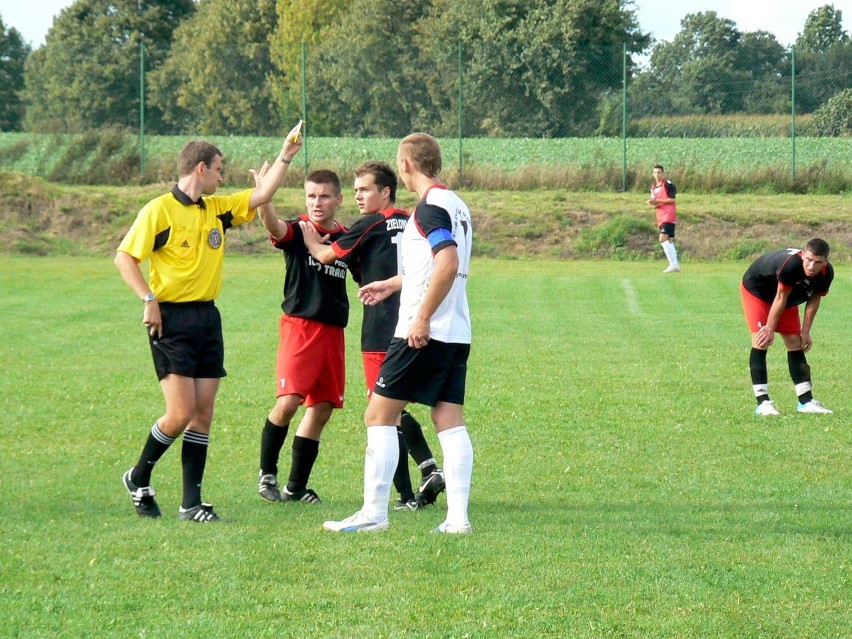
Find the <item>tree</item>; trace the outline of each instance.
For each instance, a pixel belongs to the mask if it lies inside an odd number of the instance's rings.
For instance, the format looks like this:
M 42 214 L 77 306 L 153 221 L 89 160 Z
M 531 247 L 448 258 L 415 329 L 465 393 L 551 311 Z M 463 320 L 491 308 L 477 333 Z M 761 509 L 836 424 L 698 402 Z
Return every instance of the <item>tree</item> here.
M 417 33 L 417 25 L 431 5 L 421 0 L 354 0 L 346 17 L 333 29 L 334 37 L 323 38 L 312 47 L 314 54 L 308 86 L 310 109 L 308 116 L 314 133 L 396 137 L 403 136 L 415 129 L 434 127 L 424 120 L 430 104 L 423 78 L 429 66 L 420 63 L 418 46 L 413 46 Z
M 139 121 L 139 106 L 140 40 L 145 41 L 146 69 L 155 69 L 168 54 L 173 32 L 179 22 L 196 10 L 193 0 L 76 0 L 71 6 L 62 10 L 48 33 L 45 44 L 28 58 L 25 73 L 24 99 L 27 105 L 27 122 L 30 130 L 49 132 L 80 131 L 105 125 L 136 127 Z M 150 130 L 161 131 L 161 120 L 156 108 L 146 112 L 146 121 Z
M 623 65 L 622 46 L 626 42 L 628 53 L 638 53 L 646 48 L 650 38 L 639 31 L 635 16 L 622 0 L 489 0 L 436 0 L 430 16 L 418 28 L 418 44 L 421 50 L 421 67 L 437 69 L 425 79 L 433 102 L 446 116 L 443 120 L 450 124 L 455 105 L 457 56 L 456 41 L 462 44 L 464 96 L 464 128 L 468 135 L 503 135 L 541 137 L 588 135 L 594 133 L 600 122 L 599 108 L 610 90 L 621 86 Z
M 281 126 L 281 120 L 267 78 L 271 66 L 269 40 L 276 26 L 275 0 L 208 0 L 199 5 L 198 11 L 178 28 L 168 57 L 159 68 L 150 74 L 151 104 L 161 111 L 164 124 L 173 132 L 210 134 L 263 135 L 277 133 Z
M 805 113 L 814 111 L 826 102 L 831 97 L 852 86 L 852 42 L 842 27 L 842 12 L 828 4 L 811 12 L 806 20 L 803 32 L 797 40 L 796 74 L 797 78 L 797 110 Z
M 813 122 L 815 134 L 822 136 L 852 136 L 852 89 L 847 89 L 832 97 L 814 113 Z
M 298 2 L 277 2 L 277 26 L 270 42 L 270 55 L 273 71 L 270 77 L 270 87 L 279 111 L 288 122 L 295 113 L 301 113 L 302 84 L 302 45 L 306 46 L 308 54 L 312 56 L 309 71 L 314 68 L 316 50 L 326 41 L 340 42 L 338 31 L 339 21 L 344 16 L 357 16 L 350 8 L 354 0 L 302 0 Z M 321 112 L 312 109 L 309 126 L 311 133 L 318 134 L 330 127 L 323 124 L 327 120 Z M 320 93 L 325 87 L 317 87 Z
M 7 29 L 0 15 L 0 131 L 12 131 L 19 130 L 23 122 L 24 110 L 20 95 L 24 85 L 24 74 L 25 62 L 31 51 L 30 47 L 24 42 L 20 33 L 14 28 Z
M 848 35 L 842 27 L 842 11 L 835 9 L 833 5 L 825 5 L 810 12 L 806 20 L 803 31 L 798 37 L 796 42 L 798 50 L 803 53 L 820 53 L 839 43 L 843 43 L 848 40 Z
M 743 34 L 731 20 L 719 17 L 715 11 L 686 15 L 681 24 L 681 30 L 671 42 L 660 43 L 652 50 L 650 70 L 638 76 L 631 89 L 631 101 L 635 113 L 646 115 L 720 114 L 746 112 L 770 112 L 782 104 L 786 91 L 780 80 L 786 57 L 784 49 L 771 34 L 761 31 Z

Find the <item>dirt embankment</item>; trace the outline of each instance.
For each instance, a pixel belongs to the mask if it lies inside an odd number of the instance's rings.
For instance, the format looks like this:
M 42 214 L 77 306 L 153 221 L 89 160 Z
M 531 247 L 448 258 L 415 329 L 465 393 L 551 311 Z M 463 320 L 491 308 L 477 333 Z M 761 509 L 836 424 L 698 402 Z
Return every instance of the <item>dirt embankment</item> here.
M 464 194 L 474 217 L 477 255 L 497 257 L 538 257 L 554 259 L 650 259 L 661 255 L 652 215 L 634 204 L 637 194 L 601 197 L 590 194 L 558 194 L 542 191 L 496 193 L 479 191 Z M 118 187 L 72 187 L 48 183 L 36 177 L 0 173 L 0 219 L 6 232 L 1 252 L 46 255 L 61 253 L 108 255 L 113 251 L 145 202 L 168 189 L 170 185 Z M 780 246 L 798 246 L 815 235 L 831 242 L 834 262 L 852 260 L 852 212 L 845 196 L 812 196 L 832 199 L 822 204 L 809 199 L 790 200 L 790 196 L 738 196 L 751 213 L 731 214 L 730 209 L 720 210 L 718 196 L 691 196 L 677 226 L 677 247 L 684 260 L 720 260 L 743 259 Z M 229 231 L 229 251 L 254 253 L 268 250 L 267 235 L 258 221 Z M 282 217 L 289 217 L 302 206 L 300 191 L 292 189 L 275 198 Z M 357 212 L 346 208 L 340 217 L 344 223 L 351 221 Z

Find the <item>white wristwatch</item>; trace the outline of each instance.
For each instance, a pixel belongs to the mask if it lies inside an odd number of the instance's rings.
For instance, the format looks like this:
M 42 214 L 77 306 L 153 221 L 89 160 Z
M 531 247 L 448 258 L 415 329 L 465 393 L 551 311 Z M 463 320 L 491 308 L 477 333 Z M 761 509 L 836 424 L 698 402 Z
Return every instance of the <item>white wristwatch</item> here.
M 145 303 L 156 301 L 156 299 L 155 295 L 151 292 L 148 292 L 141 300 Z

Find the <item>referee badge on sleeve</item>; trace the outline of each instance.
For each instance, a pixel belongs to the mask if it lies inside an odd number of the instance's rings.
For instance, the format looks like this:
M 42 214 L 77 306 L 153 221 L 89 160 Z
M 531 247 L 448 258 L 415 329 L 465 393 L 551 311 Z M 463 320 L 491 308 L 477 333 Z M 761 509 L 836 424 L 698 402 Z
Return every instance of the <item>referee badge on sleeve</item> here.
M 208 236 L 208 242 L 212 249 L 217 249 L 221 246 L 222 242 L 222 233 L 218 228 L 214 228 L 209 231 Z

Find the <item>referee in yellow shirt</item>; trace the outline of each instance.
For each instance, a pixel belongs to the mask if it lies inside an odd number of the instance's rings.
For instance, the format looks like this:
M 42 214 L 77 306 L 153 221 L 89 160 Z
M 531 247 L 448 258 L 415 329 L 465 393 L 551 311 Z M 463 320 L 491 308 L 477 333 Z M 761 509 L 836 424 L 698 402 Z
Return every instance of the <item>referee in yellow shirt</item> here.
M 181 521 L 212 522 L 221 520 L 210 505 L 201 501 L 201 489 L 215 400 L 220 378 L 225 376 L 221 318 L 214 302 L 220 291 L 226 230 L 253 219 L 256 208 L 272 200 L 292 159 L 301 147 L 300 122 L 285 138 L 282 151 L 259 186 L 227 196 L 213 195 L 222 181 L 222 153 L 214 145 L 201 141 L 189 142 L 178 155 L 178 182 L 169 192 L 144 205 L 116 252 L 115 263 L 126 283 L 144 304 L 142 320 L 146 328 L 156 371 L 165 400 L 165 413 L 152 426 L 137 464 L 122 476 L 138 516 L 158 518 L 161 514 L 150 480 L 154 465 L 182 433 L 183 498 L 179 513 Z M 145 282 L 139 263 L 148 258 L 150 280 Z

